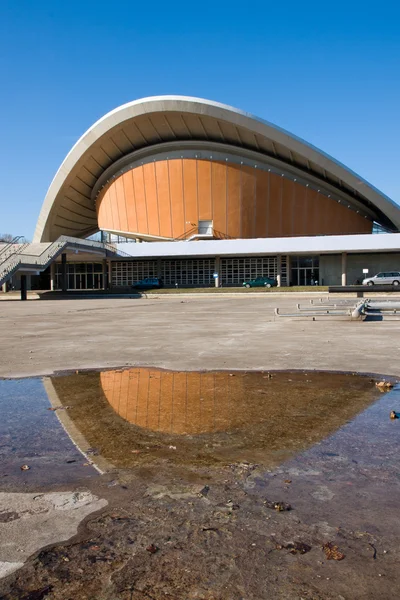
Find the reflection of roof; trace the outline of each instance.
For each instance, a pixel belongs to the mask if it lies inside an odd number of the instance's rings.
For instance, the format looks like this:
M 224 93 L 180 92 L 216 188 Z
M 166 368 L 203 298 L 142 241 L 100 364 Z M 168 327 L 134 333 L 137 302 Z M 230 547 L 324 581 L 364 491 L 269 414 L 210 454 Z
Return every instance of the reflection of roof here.
M 160 152 L 164 145 L 182 142 L 198 142 L 203 145 L 217 143 L 228 148 L 238 147 L 244 152 L 252 152 L 276 165 L 284 165 L 293 172 L 317 181 L 326 188 L 344 194 L 355 203 L 363 206 L 369 213 L 372 219 L 393 230 L 400 230 L 400 209 L 395 203 L 353 172 L 321 151 L 282 129 L 249 114 L 219 103 L 196 98 L 177 96 L 159 96 L 135 101 L 116 108 L 98 121 L 82 136 L 68 154 L 54 178 L 44 201 L 35 232 L 35 241 L 49 241 L 63 234 L 83 236 L 97 230 L 94 191 L 100 176 L 117 161 L 129 155 L 132 160 L 146 152 Z

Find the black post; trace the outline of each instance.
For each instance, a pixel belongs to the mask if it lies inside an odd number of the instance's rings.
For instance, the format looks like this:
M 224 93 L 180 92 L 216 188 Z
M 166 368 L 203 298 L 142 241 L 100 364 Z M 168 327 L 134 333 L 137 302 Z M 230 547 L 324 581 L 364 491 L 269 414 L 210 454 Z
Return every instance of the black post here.
M 62 268 L 61 279 L 61 286 L 62 292 L 67 292 L 67 256 L 64 252 L 61 257 L 62 259 L 61 264 Z
M 26 275 L 21 275 L 20 281 L 21 289 L 21 301 L 23 301 L 27 300 L 27 280 Z

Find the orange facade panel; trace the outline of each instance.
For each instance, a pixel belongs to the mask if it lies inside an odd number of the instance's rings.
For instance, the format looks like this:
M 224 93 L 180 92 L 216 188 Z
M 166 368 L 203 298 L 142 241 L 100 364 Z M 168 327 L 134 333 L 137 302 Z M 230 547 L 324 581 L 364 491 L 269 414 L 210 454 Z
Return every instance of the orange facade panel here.
M 156 171 L 157 191 L 160 228 L 160 235 L 163 237 L 172 237 L 171 206 L 169 188 L 169 176 L 168 161 L 160 161 L 155 163 Z
M 268 219 L 268 237 L 277 237 L 281 236 L 282 230 L 282 179 L 280 176 L 270 173 L 269 192 Z
M 171 207 L 172 227 L 172 237 L 176 238 L 181 236 L 185 231 L 185 216 L 183 196 L 183 181 L 182 160 L 169 160 L 169 186 Z
M 128 223 L 126 203 L 124 185 L 124 177 L 119 177 L 115 182 L 115 187 L 117 203 L 118 220 L 119 226 L 118 224 L 117 230 L 124 231 L 128 231 Z
M 256 175 L 254 167 L 242 166 L 241 173 L 241 231 L 240 238 L 252 238 L 255 236 L 256 192 Z
M 158 236 L 160 232 L 159 217 L 156 174 L 155 167 L 155 163 L 149 163 L 143 166 L 144 182 L 148 224 L 148 232 Z
M 294 185 L 295 185 L 293 181 L 282 177 L 282 190 L 281 213 L 281 232 L 283 236 L 291 236 L 293 233 L 294 225 L 293 223 L 295 218 L 294 207 Z
M 346 205 L 326 196 L 318 191 L 280 175 L 245 165 L 209 160 L 180 158 L 153 162 L 135 167 L 114 180 L 104 191 L 96 203 L 99 228 L 153 237 L 180 238 L 189 232 L 195 233 L 200 220 L 212 220 L 216 234 L 236 238 L 268 237 L 356 233 L 369 233 L 372 229 L 372 223 Z
M 138 230 L 137 216 L 136 201 L 134 192 L 133 181 L 133 175 L 132 171 L 129 171 L 123 175 L 124 182 L 125 200 L 127 214 L 128 226 L 128 232 L 137 232 Z
M 198 224 L 198 210 L 197 187 L 197 169 L 196 160 L 188 159 L 182 160 L 183 168 L 183 187 L 185 211 L 185 232 L 193 230 Z
M 305 230 L 306 225 L 307 221 L 307 207 L 306 194 L 307 188 L 295 182 L 293 184 L 293 196 L 294 194 L 293 205 L 292 232 L 291 235 L 302 235 Z
M 119 226 L 119 218 L 117 201 L 116 196 L 116 192 L 115 185 L 111 186 L 110 185 L 109 194 L 110 199 L 109 202 L 109 213 L 111 217 L 111 221 L 112 229 L 114 229 Z
M 320 223 L 320 215 L 321 207 L 319 203 L 319 194 L 311 188 L 307 188 L 308 212 L 308 222 L 306 223 L 307 231 L 309 231 L 310 235 L 316 235 L 319 231 L 318 227 Z
M 241 166 L 229 164 L 227 178 L 227 191 L 228 189 L 227 198 L 227 230 L 226 232 L 229 237 L 236 238 L 241 238 Z
M 147 207 L 144 180 L 143 166 L 139 166 L 132 170 L 134 190 L 135 192 L 136 206 L 137 218 L 138 222 L 137 225 L 139 231 L 147 234 L 149 232 Z
M 199 214 L 198 216 L 199 220 L 211 220 L 212 218 L 211 180 L 211 161 L 197 160 L 197 180 L 198 196 Z
M 214 229 L 218 232 L 225 233 L 227 229 L 227 167 L 226 163 L 218 162 L 212 162 L 212 172 L 211 176 L 212 188 L 213 210 L 212 216 Z
M 255 237 L 268 237 L 268 224 L 269 202 L 269 173 L 258 169 L 256 171 L 256 188 L 255 193 L 256 197 L 255 222 Z

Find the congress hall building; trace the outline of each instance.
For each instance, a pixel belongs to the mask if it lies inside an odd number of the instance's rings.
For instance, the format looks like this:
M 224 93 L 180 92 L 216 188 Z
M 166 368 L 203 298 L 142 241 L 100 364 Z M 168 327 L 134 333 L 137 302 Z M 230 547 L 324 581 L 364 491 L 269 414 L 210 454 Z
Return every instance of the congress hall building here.
M 56 289 L 126 289 L 146 277 L 161 277 L 165 286 L 240 286 L 246 280 L 260 276 L 275 278 L 279 285 L 330 285 L 351 284 L 362 278 L 366 268 L 371 275 L 379 271 L 400 270 L 400 207 L 361 177 L 325 153 L 281 128 L 234 108 L 207 100 L 178 96 L 161 96 L 137 100 L 116 108 L 98 121 L 79 139 L 62 163 L 49 188 L 38 219 L 33 243 L 11 253 L 0 247 L 0 259 L 8 254 L 18 264 L 10 269 L 8 279 L 17 279 L 20 273 L 29 273 L 32 286 Z

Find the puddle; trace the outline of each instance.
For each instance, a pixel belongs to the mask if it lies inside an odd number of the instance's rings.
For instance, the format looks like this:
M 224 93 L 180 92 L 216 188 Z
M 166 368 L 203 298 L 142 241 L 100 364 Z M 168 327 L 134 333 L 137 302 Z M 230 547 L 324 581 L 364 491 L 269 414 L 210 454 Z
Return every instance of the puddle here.
M 257 495 L 278 495 L 296 507 L 296 514 L 306 523 L 324 522 L 327 518 L 339 526 L 351 525 L 352 529 L 367 537 L 379 533 L 391 538 L 398 529 L 399 468 L 398 451 L 400 440 L 400 420 L 390 420 L 391 411 L 400 407 L 400 386 L 396 385 L 393 390 L 385 394 L 376 402 L 322 441 L 290 459 L 273 471 L 258 474 L 248 486 Z
M 48 378 L 0 381 L 0 408 L 2 416 L 0 427 L 1 482 L 58 483 L 95 475 L 94 469 L 86 464 L 91 461 L 100 471 L 161 463 L 167 461 L 182 465 L 214 465 L 241 462 L 257 463 L 268 468 L 275 467 L 327 438 L 371 405 L 378 407 L 384 398 L 369 377 L 349 374 L 310 372 L 277 372 L 270 374 L 262 372 L 174 372 L 145 368 L 85 372 Z M 20 466 L 27 463 L 32 469 L 21 474 Z M 372 441 L 376 433 L 373 426 L 370 435 Z M 77 447 L 87 454 L 82 456 Z
M 0 482 L 2 490 L 15 487 L 28 488 L 34 486 L 65 483 L 97 474 L 92 467 L 83 467 L 84 457 L 71 441 L 69 436 L 60 425 L 55 412 L 51 411 L 48 397 L 41 379 L 25 379 L 21 380 L 0 380 Z M 31 468 L 25 471 L 20 470 L 24 464 Z
M 181 597 L 182 585 L 194 597 L 206 597 L 210 582 L 220 597 L 243 597 L 243 572 L 251 582 L 257 599 L 286 588 L 289 597 L 304 597 L 349 597 L 349 589 L 357 589 L 362 597 L 398 597 L 398 524 L 400 419 L 390 420 L 390 411 L 400 412 L 400 386 L 381 394 L 370 377 L 349 374 L 288 372 L 268 373 L 242 372 L 171 372 L 145 368 L 86 372 L 48 378 L 0 381 L 0 491 L 34 491 L 29 502 L 36 501 L 38 486 L 65 485 L 89 489 L 109 502 L 108 510 L 93 520 L 82 539 L 43 550 L 34 560 L 34 567 L 18 576 L 17 582 L 30 597 L 54 584 L 56 596 L 65 597 L 65 588 L 72 580 L 76 594 L 88 592 L 88 569 L 95 574 L 89 579 L 91 597 L 100 597 L 112 582 L 112 594 L 131 590 L 133 572 L 137 589 L 152 590 L 152 597 Z M 27 516 L 17 519 L 18 508 L 12 500 L 3 501 L 0 528 L 7 540 L 7 529 L 22 527 L 21 548 L 28 534 L 30 541 L 49 529 L 47 515 L 39 529 L 30 530 Z M 345 560 L 336 563 L 326 560 L 322 548 L 326 543 L 337 545 Z M 230 572 L 234 555 L 237 578 L 228 584 L 220 574 Z M 105 477 L 100 477 L 91 462 L 100 470 L 117 469 Z M 279 512 L 273 509 L 277 503 L 292 510 Z M 308 548 L 304 556 L 290 549 Z M 5 598 L 15 598 L 15 582 L 12 590 Z M 288 589 L 288 573 L 295 583 Z M 206 581 L 207 588 L 199 588 L 199 581 Z M 21 472 L 22 463 L 32 467 Z M 63 521 L 57 516 L 57 530 Z

